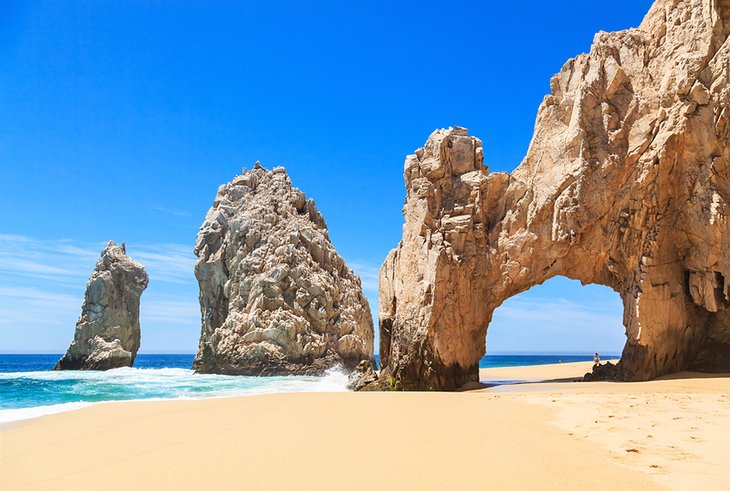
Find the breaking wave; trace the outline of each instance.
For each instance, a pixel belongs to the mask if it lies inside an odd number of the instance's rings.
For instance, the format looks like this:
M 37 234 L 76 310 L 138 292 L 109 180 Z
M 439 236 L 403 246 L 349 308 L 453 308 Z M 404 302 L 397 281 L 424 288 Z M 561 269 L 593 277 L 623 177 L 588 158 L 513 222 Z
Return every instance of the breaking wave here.
M 197 374 L 188 369 L 175 368 L 120 368 L 101 372 L 89 371 L 41 371 L 0 373 L 0 424 L 76 409 L 100 402 L 159 399 L 189 399 L 242 396 L 288 392 L 339 392 L 347 390 L 348 376 L 341 369 L 331 369 L 324 377 L 300 376 L 260 377 Z

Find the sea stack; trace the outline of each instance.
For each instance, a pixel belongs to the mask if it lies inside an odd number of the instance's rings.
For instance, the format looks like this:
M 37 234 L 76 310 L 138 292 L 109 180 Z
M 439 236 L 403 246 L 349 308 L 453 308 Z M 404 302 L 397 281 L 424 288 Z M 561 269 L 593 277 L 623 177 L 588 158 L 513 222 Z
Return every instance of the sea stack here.
M 403 388 L 453 389 L 478 378 L 478 362 L 485 353 L 485 336 L 494 310 L 507 299 L 557 275 L 613 288 L 623 299 L 627 340 L 619 366 L 610 376 L 634 382 L 684 370 L 730 371 L 730 46 L 730 2 L 709 0 L 658 0 L 637 29 L 596 35 L 590 52 L 569 60 L 550 83 L 551 89 L 539 108 L 534 135 L 526 157 L 513 173 L 490 173 L 483 161 L 482 142 L 459 127 L 433 132 L 425 145 L 405 160 L 406 199 L 402 242 L 387 257 L 380 274 L 381 377 L 398 381 Z
M 55 366 L 54 370 L 105 370 L 115 368 L 132 366 L 140 345 L 140 298 L 148 283 L 148 276 L 143 266 L 132 260 L 126 253 L 125 244 L 118 246 L 111 240 L 103 250 L 92 274 L 88 281 L 81 316 L 77 322 L 74 338 L 66 353 Z
M 321 374 L 334 365 L 352 369 L 364 361 L 373 363 L 373 324 L 368 302 L 362 291 L 360 279 L 347 267 L 330 242 L 326 225 L 313 200 L 293 186 L 283 166 L 267 170 L 258 163 L 221 187 L 197 237 L 195 252 L 198 258 L 194 271 L 199 282 L 202 325 L 199 347 L 193 367 L 198 372 L 249 375 Z

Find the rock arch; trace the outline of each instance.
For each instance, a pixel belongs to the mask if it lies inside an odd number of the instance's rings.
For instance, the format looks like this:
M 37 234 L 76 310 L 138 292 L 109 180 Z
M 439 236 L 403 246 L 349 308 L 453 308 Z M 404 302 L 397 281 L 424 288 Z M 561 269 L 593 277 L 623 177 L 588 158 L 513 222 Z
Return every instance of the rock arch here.
M 551 92 L 540 105 L 533 139 L 525 159 L 512 174 L 490 172 L 483 162 L 482 142 L 459 127 L 433 132 L 424 146 L 406 158 L 404 173 L 407 192 L 403 238 L 382 265 L 380 276 L 381 377 L 396 377 L 404 387 L 444 389 L 455 388 L 478 377 L 477 363 L 484 353 L 485 336 L 493 311 L 506 299 L 557 275 L 614 288 L 623 300 L 627 341 L 619 368 L 624 380 L 642 380 L 690 368 L 712 370 L 730 369 L 730 281 L 730 237 L 727 220 L 730 185 L 730 46 L 724 0 L 658 0 L 638 29 L 596 35 L 591 51 L 569 61 L 551 81 Z

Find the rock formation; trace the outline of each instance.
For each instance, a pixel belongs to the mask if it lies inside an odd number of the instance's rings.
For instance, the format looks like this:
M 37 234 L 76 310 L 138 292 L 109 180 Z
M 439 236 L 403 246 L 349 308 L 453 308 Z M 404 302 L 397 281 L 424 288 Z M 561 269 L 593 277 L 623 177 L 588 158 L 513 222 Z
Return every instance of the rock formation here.
M 194 271 L 199 282 L 202 325 L 199 347 L 193 367 L 197 372 L 249 375 L 320 374 L 337 364 L 353 370 L 362 360 L 373 361 L 373 323 L 368 303 L 362 291 L 360 280 L 345 264 L 330 242 L 325 221 L 312 200 L 296 189 L 282 166 L 267 171 L 257 163 L 252 170 L 245 170 L 230 183 L 221 186 L 196 239 L 195 253 L 199 257 Z
M 403 239 L 381 268 L 380 285 L 381 376 L 399 381 L 403 387 L 449 389 L 478 378 L 478 362 L 485 352 L 485 335 L 494 310 L 506 299 L 557 275 L 614 288 L 623 300 L 627 341 L 618 370 L 623 380 L 643 380 L 686 369 L 730 370 L 730 230 L 727 217 L 730 194 L 730 0 L 657 0 L 638 29 L 596 35 L 590 52 L 569 60 L 551 82 L 551 91 L 539 108 L 534 135 L 526 157 L 512 174 L 490 173 L 483 163 L 481 142 L 461 128 L 437 131 L 405 163 L 406 200 Z
M 139 316 L 141 295 L 148 285 L 148 276 L 143 267 L 127 256 L 124 243 L 119 247 L 111 240 L 104 249 L 87 284 L 81 315 L 77 322 L 74 338 L 66 353 L 55 366 L 54 370 L 103 370 L 127 366 L 132 366 L 140 345 L 140 325 Z

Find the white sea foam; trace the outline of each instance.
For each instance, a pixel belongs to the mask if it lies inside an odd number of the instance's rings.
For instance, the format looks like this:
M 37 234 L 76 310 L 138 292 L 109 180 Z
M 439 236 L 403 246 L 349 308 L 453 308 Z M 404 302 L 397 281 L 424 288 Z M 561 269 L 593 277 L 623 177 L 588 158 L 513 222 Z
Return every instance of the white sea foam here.
M 231 397 L 290 392 L 336 392 L 347 391 L 348 375 L 341 369 L 331 369 L 324 377 L 297 376 L 259 377 L 196 374 L 191 370 L 175 368 L 150 369 L 146 368 L 121 368 L 107 371 L 47 371 L 0 373 L 0 388 L 6 400 L 0 402 L 0 424 L 78 409 L 96 403 L 137 400 L 163 400 Z
M 91 403 L 81 402 L 71 402 L 45 406 L 40 406 L 36 407 L 0 410 L 0 425 L 6 424 L 12 422 L 35 418 L 42 416 L 80 409 L 91 405 Z

